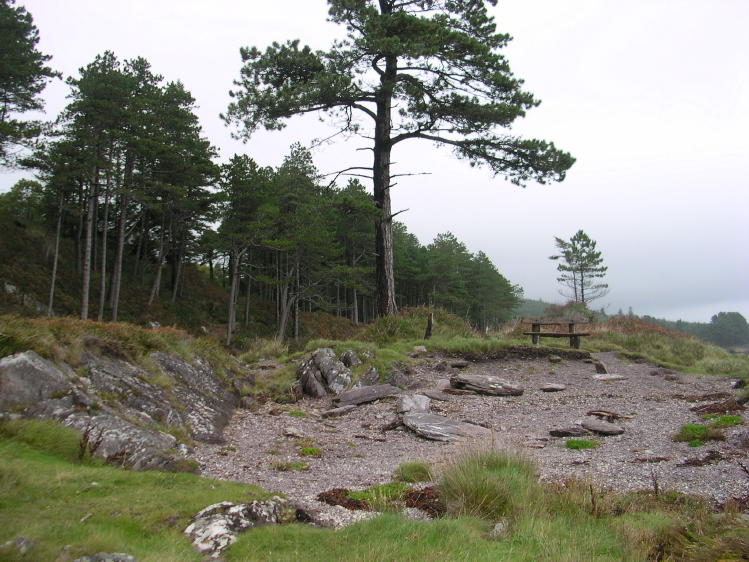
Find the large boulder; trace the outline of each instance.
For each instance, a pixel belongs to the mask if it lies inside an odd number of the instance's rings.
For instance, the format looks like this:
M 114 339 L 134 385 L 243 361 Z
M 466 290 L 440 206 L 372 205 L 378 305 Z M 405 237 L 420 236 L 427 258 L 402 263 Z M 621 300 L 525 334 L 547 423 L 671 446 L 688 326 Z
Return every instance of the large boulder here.
M 491 430 L 480 426 L 464 422 L 457 421 L 441 416 L 424 412 L 409 412 L 403 416 L 403 424 L 418 435 L 427 439 L 441 441 L 456 441 L 461 440 L 486 438 L 491 436 Z
M 335 352 L 330 348 L 319 348 L 307 359 L 302 362 L 297 371 L 297 377 L 304 393 L 309 396 L 320 398 L 330 393 L 337 395 L 343 392 L 351 383 L 352 379 L 350 369 L 336 358 Z
M 450 379 L 450 383 L 453 388 L 472 391 L 481 394 L 497 396 L 518 396 L 523 394 L 524 388 L 521 386 L 513 384 L 506 380 L 501 378 L 489 375 L 473 375 L 460 373 L 456 373 Z
M 33 351 L 28 351 L 8 356 L 0 359 L 0 411 L 6 411 L 52 398 L 66 393 L 71 389 L 71 385 L 65 374 L 51 362 L 41 357 Z

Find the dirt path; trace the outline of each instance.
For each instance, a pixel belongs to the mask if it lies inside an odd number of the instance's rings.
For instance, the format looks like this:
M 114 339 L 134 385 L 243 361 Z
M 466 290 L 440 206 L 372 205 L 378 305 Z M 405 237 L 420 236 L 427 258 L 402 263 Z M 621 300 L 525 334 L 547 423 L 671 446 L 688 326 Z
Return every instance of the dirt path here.
M 594 380 L 595 366 L 580 360 L 567 360 L 554 364 L 546 358 L 501 360 L 471 363 L 465 373 L 496 375 L 526 387 L 521 397 L 494 397 L 474 395 L 450 395 L 447 401 L 431 401 L 431 411 L 454 419 L 483 424 L 494 429 L 496 445 L 526 452 L 537 460 L 542 479 L 558 481 L 571 477 L 585 478 L 618 490 L 651 489 L 654 475 L 661 488 L 702 495 L 720 502 L 749 494 L 749 479 L 737 462 L 747 461 L 749 451 L 739 446 L 740 435 L 746 432 L 745 426 L 728 428 L 725 442 L 712 441 L 697 449 L 671 439 L 682 424 L 702 421 L 689 407 L 706 401 L 695 400 L 713 393 L 735 394 L 727 378 L 669 373 L 647 364 L 622 361 L 613 354 L 595 354 L 608 366 L 608 372 L 626 377 L 622 381 L 606 382 Z M 439 463 L 454 457 L 461 446 L 425 440 L 402 428 L 383 432 L 382 428 L 395 419 L 394 399 L 362 406 L 340 418 L 325 419 L 320 415 L 331 406 L 331 400 L 305 400 L 290 406 L 264 405 L 256 412 L 238 409 L 225 432 L 225 445 L 198 444 L 193 454 L 205 476 L 252 483 L 282 493 L 319 513 L 319 517 L 333 526 L 368 515 L 325 506 L 314 499 L 319 492 L 337 487 L 361 488 L 390 481 L 397 466 L 408 460 L 424 460 Z M 599 448 L 580 451 L 567 450 L 564 438 L 549 437 L 549 429 L 578 425 L 590 410 L 603 410 L 633 416 L 620 422 L 626 433 L 611 437 L 592 437 L 600 443 Z M 411 392 L 437 388 L 450 374 L 436 369 L 439 358 L 432 358 L 415 371 Z M 688 459 L 704 457 L 713 450 L 722 458 L 700 467 L 679 467 Z M 309 469 L 300 471 L 279 471 L 283 463 L 307 463 Z M 568 386 L 562 392 L 541 392 L 541 385 L 552 382 Z M 320 448 L 321 456 L 303 456 L 299 450 L 304 446 Z

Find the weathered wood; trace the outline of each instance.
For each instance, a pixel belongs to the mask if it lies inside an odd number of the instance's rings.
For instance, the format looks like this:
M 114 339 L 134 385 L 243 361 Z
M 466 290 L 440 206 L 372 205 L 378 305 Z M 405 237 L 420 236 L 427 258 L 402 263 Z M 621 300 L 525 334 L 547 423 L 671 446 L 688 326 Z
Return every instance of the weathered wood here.
M 522 395 L 524 391 L 523 387 L 515 385 L 501 378 L 487 375 L 473 375 L 458 373 L 451 377 L 450 381 L 452 388 L 468 390 L 481 394 L 497 396 L 517 396 Z
M 341 393 L 338 397 L 334 398 L 334 402 L 337 402 L 339 406 L 356 405 L 374 401 L 383 398 L 396 395 L 400 393 L 400 389 L 392 385 L 386 384 L 381 385 L 367 386 L 354 389 Z

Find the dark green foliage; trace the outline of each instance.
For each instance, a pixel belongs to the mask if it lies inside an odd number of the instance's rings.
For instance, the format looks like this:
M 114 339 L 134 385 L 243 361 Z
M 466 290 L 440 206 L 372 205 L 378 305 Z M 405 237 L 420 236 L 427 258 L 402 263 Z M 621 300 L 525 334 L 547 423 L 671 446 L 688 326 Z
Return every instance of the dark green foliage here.
M 586 305 L 591 301 L 608 293 L 608 285 L 597 281 L 604 277 L 608 268 L 602 265 L 603 261 L 600 251 L 596 251 L 596 242 L 589 237 L 584 231 L 580 230 L 568 241 L 560 238 L 555 238 L 557 248 L 561 253 L 548 258 L 560 262 L 557 267 L 561 274 L 556 280 L 568 288 L 559 293 L 575 302 Z
M 710 323 L 688 322 L 681 320 L 673 321 L 644 316 L 643 319 L 686 334 L 692 335 L 704 340 L 724 347 L 745 346 L 749 343 L 749 325 L 743 315 L 737 312 L 720 312 L 716 315 L 713 315 Z
M 357 170 L 372 170 L 374 202 L 380 212 L 375 235 L 376 302 L 378 315 L 396 313 L 392 244 L 392 215 L 390 202 L 391 152 L 399 143 L 416 138 L 452 147 L 458 156 L 475 165 L 483 165 L 519 184 L 533 180 L 542 182 L 562 180 L 575 159 L 548 142 L 511 136 L 506 132 L 514 121 L 539 103 L 531 94 L 522 90 L 522 81 L 514 77 L 501 51 L 511 38 L 498 32 L 484 0 L 467 2 L 375 0 L 329 0 L 330 21 L 344 26 L 348 35 L 326 51 L 314 51 L 295 40 L 273 44 L 262 51 L 254 47 L 240 49 L 244 64 L 225 118 L 227 122 L 239 125 L 239 135 L 248 139 L 258 128 L 281 129 L 288 118 L 298 114 L 322 112 L 337 120 L 343 132 L 356 133 L 372 140 L 373 158 L 371 166 L 353 166 Z M 366 127 L 353 115 L 364 116 Z
M 60 75 L 45 65 L 51 57 L 38 51 L 39 34 L 31 15 L 24 7 L 15 5 L 15 0 L 0 0 L 0 35 L 2 43 L 0 61 L 0 165 L 13 164 L 12 146 L 17 145 L 25 145 L 41 133 L 41 124 L 37 121 L 15 119 L 13 115 L 42 109 L 44 105 L 40 95 L 48 80 Z

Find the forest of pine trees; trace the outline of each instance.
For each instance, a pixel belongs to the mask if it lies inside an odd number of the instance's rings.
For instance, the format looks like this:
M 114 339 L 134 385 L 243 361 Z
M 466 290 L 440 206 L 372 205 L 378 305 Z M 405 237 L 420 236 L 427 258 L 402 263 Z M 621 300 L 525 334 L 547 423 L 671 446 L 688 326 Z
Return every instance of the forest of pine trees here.
M 226 342 L 230 345 L 238 324 L 249 325 L 255 303 L 273 303 L 278 339 L 298 335 L 300 311 L 323 311 L 358 323 L 373 320 L 376 310 L 374 295 L 374 225 L 379 213 L 370 194 L 356 178 L 343 185 L 326 182 L 316 169 L 310 151 L 298 144 L 292 146 L 279 168 L 262 167 L 248 155 L 237 155 L 219 166 L 216 151 L 202 133 L 195 111 L 195 101 L 180 81 L 166 82 L 143 58 L 121 61 L 111 52 L 106 51 L 68 80 L 70 102 L 32 152 L 17 164 L 35 171 L 38 181 L 22 180 L 8 193 L 0 195 L 0 207 L 10 216 L 24 216 L 45 231 L 53 247 L 48 256 L 49 284 L 46 306 L 49 316 L 61 310 L 55 300 L 59 267 L 74 268 L 79 280 L 78 311 L 80 318 L 118 321 L 122 303 L 127 287 L 138 285 L 143 302 L 127 304 L 147 310 L 159 302 L 175 302 L 192 298 L 184 282 L 186 272 L 200 270 L 228 293 Z M 484 253 L 472 254 L 452 233 L 442 233 L 425 247 L 400 223 L 394 223 L 394 251 L 397 305 L 442 307 L 468 320 L 478 329 L 487 329 L 509 318 L 523 291 L 503 277 Z M 61 241 L 75 250 L 63 256 Z

